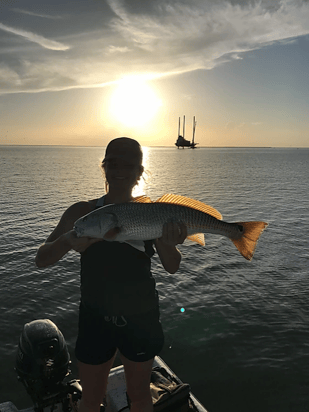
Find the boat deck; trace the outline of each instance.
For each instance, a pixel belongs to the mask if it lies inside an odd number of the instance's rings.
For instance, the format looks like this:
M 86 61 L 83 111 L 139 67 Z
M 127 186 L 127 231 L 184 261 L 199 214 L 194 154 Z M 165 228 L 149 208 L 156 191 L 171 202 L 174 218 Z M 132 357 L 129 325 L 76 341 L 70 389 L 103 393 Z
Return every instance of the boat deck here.
M 126 386 L 124 370 L 122 365 L 112 369 L 109 375 L 109 379 L 107 391 L 107 405 L 106 412 L 117 412 L 121 411 L 125 412 L 129 411 L 126 395 Z M 34 412 L 33 407 L 25 409 L 19 410 L 16 407 L 12 402 L 6 402 L 1 404 L 0 405 L 0 412 Z M 160 357 L 157 356 L 154 361 L 154 367 L 163 367 L 173 378 L 178 384 L 183 383 Z M 187 411 L 203 412 L 207 412 L 204 406 L 196 399 L 194 395 L 190 392 L 189 402 L 191 407 Z M 60 404 L 56 405 L 53 405 L 52 412 L 63 412 Z M 46 407 L 43 412 L 51 412 L 51 407 Z

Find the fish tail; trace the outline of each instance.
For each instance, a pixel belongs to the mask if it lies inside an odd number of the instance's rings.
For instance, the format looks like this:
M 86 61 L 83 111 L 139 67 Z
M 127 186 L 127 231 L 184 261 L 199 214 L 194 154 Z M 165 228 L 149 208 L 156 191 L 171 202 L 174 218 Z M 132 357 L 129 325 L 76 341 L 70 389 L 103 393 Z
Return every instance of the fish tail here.
M 265 222 L 256 221 L 254 222 L 237 222 L 236 224 L 243 227 L 243 232 L 242 236 L 238 239 L 231 239 L 232 241 L 239 251 L 247 260 L 251 261 L 254 254 L 257 243 L 260 236 L 264 230 L 269 224 Z

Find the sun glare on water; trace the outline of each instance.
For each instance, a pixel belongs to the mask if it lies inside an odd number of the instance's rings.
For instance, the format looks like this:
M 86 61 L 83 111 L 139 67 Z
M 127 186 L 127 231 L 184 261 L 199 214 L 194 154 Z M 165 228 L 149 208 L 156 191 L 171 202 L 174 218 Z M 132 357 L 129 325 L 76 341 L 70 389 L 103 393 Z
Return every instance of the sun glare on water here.
M 136 127 L 145 126 L 155 115 L 162 103 L 152 88 L 143 80 L 137 77 L 129 77 L 120 81 L 117 88 L 113 94 L 110 107 L 111 112 L 116 121 L 120 122 L 124 125 L 130 127 Z

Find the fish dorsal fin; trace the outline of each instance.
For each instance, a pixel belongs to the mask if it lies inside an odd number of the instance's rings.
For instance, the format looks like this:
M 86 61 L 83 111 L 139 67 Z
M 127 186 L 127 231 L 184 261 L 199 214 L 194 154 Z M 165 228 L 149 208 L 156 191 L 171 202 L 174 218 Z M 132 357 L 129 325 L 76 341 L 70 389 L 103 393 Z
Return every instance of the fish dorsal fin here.
M 169 194 L 165 194 L 157 200 L 156 199 L 155 203 L 167 203 L 180 205 L 185 206 L 201 211 L 210 215 L 220 220 L 222 219 L 222 216 L 220 212 L 212 207 L 205 204 L 199 201 L 186 197 L 178 195 Z
M 140 195 L 142 196 L 138 196 L 134 198 L 133 198 L 132 202 L 141 203 L 152 203 L 152 200 L 148 197 L 144 195 Z
M 195 242 L 203 246 L 205 246 L 205 241 L 204 234 L 202 233 L 198 233 L 196 234 L 192 234 L 194 235 L 187 236 L 187 239 L 193 242 Z

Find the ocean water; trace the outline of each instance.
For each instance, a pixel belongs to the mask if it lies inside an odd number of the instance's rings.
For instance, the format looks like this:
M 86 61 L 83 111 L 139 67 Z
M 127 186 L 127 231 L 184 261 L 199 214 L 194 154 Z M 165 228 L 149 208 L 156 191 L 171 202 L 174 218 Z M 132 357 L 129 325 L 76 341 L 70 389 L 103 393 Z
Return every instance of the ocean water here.
M 155 199 L 166 193 L 180 194 L 200 200 L 218 209 L 226 221 L 264 220 L 270 224 L 262 235 L 252 262 L 246 261 L 227 238 L 211 235 L 206 236 L 206 246 L 187 243 L 179 247 L 183 256 L 180 270 L 174 275 L 166 274 L 155 255 L 153 259 L 153 273 L 156 279 L 161 303 L 161 318 L 165 334 L 165 346 L 161 355 L 182 380 L 190 384 L 194 393 L 210 412 L 300 412 L 309 411 L 309 185 L 309 149 L 201 148 L 196 150 L 169 148 L 144 148 L 145 166 L 148 172 L 135 194 L 143 193 Z M 11 399 L 19 408 L 30 406 L 31 402 L 22 384 L 18 382 L 14 369 L 16 349 L 23 324 L 35 319 L 48 318 L 55 322 L 65 336 L 71 356 L 73 376 L 76 372 L 74 349 L 76 335 L 79 297 L 79 255 L 72 251 L 55 265 L 44 269 L 36 268 L 34 262 L 36 250 L 56 225 L 65 209 L 76 201 L 96 198 L 103 194 L 105 184 L 98 166 L 104 153 L 104 148 L 44 147 L 0 147 L 0 283 L 0 403 Z

